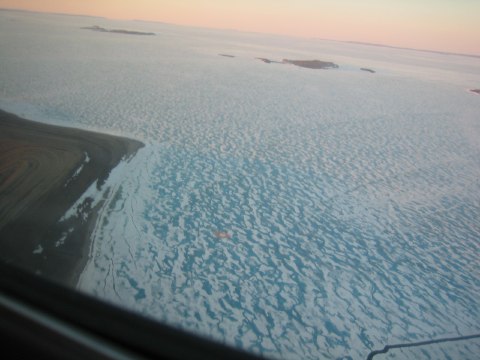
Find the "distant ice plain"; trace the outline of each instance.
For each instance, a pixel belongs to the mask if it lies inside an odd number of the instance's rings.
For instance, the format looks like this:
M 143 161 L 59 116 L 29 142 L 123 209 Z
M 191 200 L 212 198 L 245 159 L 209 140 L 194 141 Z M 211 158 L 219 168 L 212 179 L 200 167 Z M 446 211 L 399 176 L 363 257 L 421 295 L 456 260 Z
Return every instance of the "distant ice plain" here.
M 91 257 L 77 288 L 195 333 L 274 358 L 365 358 L 369 351 L 389 344 L 480 333 L 480 97 L 467 89 L 480 87 L 480 59 L 474 58 L 278 36 L 192 28 L 156 23 L 1 11 L 0 20 L 0 108 L 30 119 L 133 137 L 147 143 L 134 160 L 115 169 L 108 181 L 114 194 L 106 204 L 95 229 Z M 480 353 L 480 341 L 424 349 L 431 358 L 463 358 Z M 323 60 L 338 63 L 339 70 L 315 70 L 258 61 L 254 57 Z M 85 31 L 79 28 L 92 25 L 155 32 L 157 36 L 146 37 Z M 416 359 L 428 355 L 410 350 L 401 357 Z M 227 232 L 232 238 L 217 238 L 215 232 Z M 376 70 L 375 75 L 360 71 L 361 66 Z M 235 55 L 228 59 L 219 53 Z

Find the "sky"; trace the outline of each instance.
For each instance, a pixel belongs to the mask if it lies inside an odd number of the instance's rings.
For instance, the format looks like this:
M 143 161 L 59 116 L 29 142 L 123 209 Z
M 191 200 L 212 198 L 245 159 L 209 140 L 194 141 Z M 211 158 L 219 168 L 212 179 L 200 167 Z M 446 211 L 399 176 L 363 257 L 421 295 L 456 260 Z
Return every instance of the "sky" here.
M 365 42 L 412 48 L 480 55 L 480 0 L 0 0 L 0 8 L 12 8 L 39 11 L 102 16 L 117 19 L 138 19 L 214 28 L 233 29 L 237 30 L 336 40 Z

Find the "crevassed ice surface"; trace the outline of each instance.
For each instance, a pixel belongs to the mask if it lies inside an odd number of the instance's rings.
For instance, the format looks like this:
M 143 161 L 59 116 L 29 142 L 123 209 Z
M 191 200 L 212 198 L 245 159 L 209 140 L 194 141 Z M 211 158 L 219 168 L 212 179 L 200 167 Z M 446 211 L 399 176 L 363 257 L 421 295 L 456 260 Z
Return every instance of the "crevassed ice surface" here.
M 147 145 L 127 167 L 112 174 L 115 193 L 106 204 L 95 228 L 90 260 L 77 288 L 180 328 L 273 358 L 365 358 L 370 351 L 390 344 L 480 333 L 480 97 L 467 90 L 480 87 L 480 60 L 476 58 L 236 32 L 181 27 L 157 23 L 111 21 L 106 19 L 1 11 L 0 18 L 0 107 L 31 119 L 130 136 L 144 141 Z M 254 57 L 325 60 L 337 63 L 341 68 L 325 71 L 261 62 Z M 79 27 L 92 25 L 157 32 L 155 37 L 92 32 Z M 472 358 L 480 352 L 479 341 L 453 343 L 451 357 Z M 443 356 L 449 344 L 410 352 L 412 358 Z M 360 71 L 360 67 L 373 68 L 376 74 Z M 218 53 L 233 54 L 236 58 L 221 57 Z

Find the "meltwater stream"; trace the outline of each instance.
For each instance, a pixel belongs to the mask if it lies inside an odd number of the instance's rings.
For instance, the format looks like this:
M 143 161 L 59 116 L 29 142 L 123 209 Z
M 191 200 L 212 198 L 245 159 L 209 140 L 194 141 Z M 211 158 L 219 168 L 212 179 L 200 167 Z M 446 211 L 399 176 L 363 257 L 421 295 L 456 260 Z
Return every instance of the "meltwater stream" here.
M 392 344 L 480 333 L 480 97 L 467 89 L 480 86 L 480 63 L 474 58 L 319 41 L 191 28 L 163 24 L 1 11 L 0 16 L 0 107 L 32 119 L 140 138 L 146 145 L 131 163 L 113 171 L 109 180 L 115 192 L 102 211 L 95 229 L 90 259 L 77 288 L 177 327 L 271 358 L 300 359 L 364 359 L 370 351 Z M 480 340 L 403 354 L 401 358 L 472 358 L 480 352 Z M 276 59 L 318 59 L 338 63 L 339 69 L 316 70 L 259 61 L 257 57 Z M 138 37 L 129 35 L 86 31 L 80 28 L 91 25 L 155 32 L 156 36 Z M 373 68 L 377 73 L 361 71 L 362 67 Z

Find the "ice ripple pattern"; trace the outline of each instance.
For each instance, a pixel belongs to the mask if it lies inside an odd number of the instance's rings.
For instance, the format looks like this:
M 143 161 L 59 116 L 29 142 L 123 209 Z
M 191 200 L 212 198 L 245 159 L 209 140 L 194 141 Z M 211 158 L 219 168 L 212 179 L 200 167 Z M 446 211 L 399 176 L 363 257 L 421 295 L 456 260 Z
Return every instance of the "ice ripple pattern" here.
M 364 358 L 369 351 L 389 343 L 414 341 L 478 331 L 479 251 L 479 185 L 478 149 L 463 141 L 462 132 L 443 123 L 421 132 L 442 116 L 410 114 L 400 121 L 398 116 L 362 120 L 365 131 L 355 127 L 355 119 L 349 127 L 307 133 L 283 132 L 280 140 L 285 156 L 276 150 L 262 149 L 263 159 L 242 155 L 242 151 L 193 151 L 186 146 L 151 146 L 142 163 L 151 180 L 143 212 L 131 211 L 131 222 L 103 228 L 102 242 L 116 245 L 96 252 L 118 262 L 108 270 L 115 272 L 118 301 L 172 324 L 267 356 L 286 358 Z M 125 243 L 131 243 L 131 234 L 140 239 L 128 253 L 114 249 L 120 238 L 125 237 Z M 144 180 L 132 178 L 132 185 L 125 184 L 131 193 L 136 193 Z M 232 239 L 218 239 L 216 231 L 228 232 Z M 99 291 L 100 286 L 93 286 L 100 296 L 110 297 L 109 292 Z M 444 131 L 448 132 L 450 141 L 445 143 L 442 137 Z M 125 197 L 123 208 L 136 197 Z M 304 157 L 292 162 L 291 155 Z

